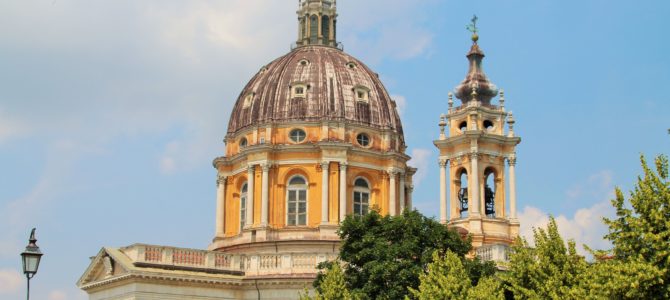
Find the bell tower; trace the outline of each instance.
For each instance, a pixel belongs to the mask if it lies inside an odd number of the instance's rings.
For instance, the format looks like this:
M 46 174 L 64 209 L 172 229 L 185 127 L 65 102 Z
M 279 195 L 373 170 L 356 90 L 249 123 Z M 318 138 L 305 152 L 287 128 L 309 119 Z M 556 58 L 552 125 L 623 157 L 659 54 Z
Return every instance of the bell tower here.
M 299 6 L 297 12 L 299 24 L 298 29 L 298 39 L 296 43 L 298 46 L 309 45 L 323 45 L 337 47 L 336 34 L 337 17 L 336 8 L 336 0 L 298 0 Z
M 469 69 L 465 79 L 448 96 L 448 113 L 441 115 L 439 123 L 440 130 L 439 139 L 433 142 L 439 150 L 440 184 L 440 222 L 467 230 L 472 236 L 474 249 L 477 255 L 486 260 L 501 261 L 505 260 L 507 250 L 518 234 L 519 224 L 516 214 L 515 172 L 516 156 L 515 147 L 521 140 L 513 131 L 514 120 L 512 113 L 505 110 L 504 92 L 489 81 L 482 68 L 483 53 L 478 44 L 476 16 L 468 27 L 472 34 L 472 45 L 468 53 Z M 461 100 L 461 106 L 454 106 L 453 96 Z M 498 103 L 493 105 L 492 101 L 499 93 Z

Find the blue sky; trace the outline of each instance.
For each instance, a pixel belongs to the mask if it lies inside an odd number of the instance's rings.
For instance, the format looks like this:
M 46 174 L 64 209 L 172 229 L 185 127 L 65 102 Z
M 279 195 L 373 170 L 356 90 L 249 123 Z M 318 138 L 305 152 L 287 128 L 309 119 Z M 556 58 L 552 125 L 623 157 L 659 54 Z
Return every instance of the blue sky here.
M 0 2 L 0 233 L 0 298 L 14 299 L 23 296 L 25 281 L 20 273 L 19 254 L 25 246 L 30 228 L 37 227 L 38 242 L 45 254 L 41 269 L 32 282 L 35 299 L 82 299 L 74 284 L 101 246 L 123 246 L 138 242 L 204 249 L 214 234 L 215 174 L 210 161 L 222 152 L 229 112 L 241 88 L 262 65 L 287 52 L 296 35 L 295 1 L 241 0 L 211 1 L 102 1 L 24 0 Z M 414 193 L 415 205 L 427 215 L 434 215 L 438 207 L 437 156 L 432 141 L 437 137 L 439 113 L 446 112 L 446 94 L 466 75 L 469 34 L 464 28 L 474 13 L 479 16 L 480 44 L 486 55 L 484 67 L 491 80 L 506 91 L 506 107 L 514 112 L 517 132 L 523 139 L 518 147 L 517 184 L 519 209 L 525 232 L 546 222 L 546 214 L 556 215 L 564 235 L 603 248 L 601 216 L 611 214 L 608 202 L 615 185 L 629 191 L 640 171 L 638 155 L 668 154 L 670 147 L 670 97 L 665 89 L 670 83 L 670 43 L 668 38 L 670 3 L 664 1 L 484 1 L 339 0 L 338 35 L 347 52 L 367 62 L 380 76 L 399 104 L 413 165 L 420 168 Z

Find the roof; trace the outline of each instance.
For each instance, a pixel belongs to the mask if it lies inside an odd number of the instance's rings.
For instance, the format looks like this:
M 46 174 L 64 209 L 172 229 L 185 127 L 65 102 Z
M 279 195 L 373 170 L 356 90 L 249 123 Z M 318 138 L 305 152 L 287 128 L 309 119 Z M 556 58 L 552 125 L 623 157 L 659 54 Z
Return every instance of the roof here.
M 297 47 L 287 54 L 273 61 L 261 69 L 248 83 L 240 94 L 229 119 L 228 134 L 234 134 L 247 127 L 266 123 L 283 124 L 301 122 L 344 121 L 380 129 L 387 129 L 402 134 L 402 127 L 394 102 L 375 73 L 359 60 L 334 47 L 315 45 Z M 294 88 L 302 85 L 306 91 L 305 96 L 296 96 Z M 357 91 L 367 92 L 365 99 L 358 99 Z

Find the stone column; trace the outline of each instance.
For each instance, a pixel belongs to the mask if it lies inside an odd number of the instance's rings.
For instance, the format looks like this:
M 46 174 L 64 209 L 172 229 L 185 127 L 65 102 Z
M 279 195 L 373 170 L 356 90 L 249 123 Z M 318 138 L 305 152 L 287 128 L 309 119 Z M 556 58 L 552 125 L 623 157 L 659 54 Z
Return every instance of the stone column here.
M 322 175 L 322 203 L 321 216 L 322 224 L 328 224 L 328 200 L 329 174 L 329 162 L 325 161 L 321 163 Z
M 254 209 L 254 193 L 255 187 L 254 183 L 255 173 L 255 165 L 249 165 L 248 168 L 247 191 L 246 216 L 245 224 L 245 228 L 249 228 L 253 226 L 254 222 L 253 223 Z
M 394 170 L 390 170 L 389 173 L 390 180 L 389 187 L 389 215 L 394 216 L 396 215 L 396 188 L 397 190 L 396 182 L 397 172 Z
M 479 216 L 480 200 L 479 192 L 480 192 L 479 178 L 480 176 L 478 166 L 478 160 L 479 152 L 473 151 L 470 156 L 471 160 L 471 171 L 469 174 L 468 172 L 470 187 L 468 190 L 469 202 L 469 216 Z
M 406 206 L 405 199 L 405 174 L 403 171 L 401 174 L 400 172 L 399 192 L 400 210 L 400 214 L 402 214 L 405 209 L 405 204 Z
M 408 187 L 407 194 L 407 208 L 411 210 L 413 209 L 412 197 L 413 189 L 414 188 L 413 185 L 411 185 Z
M 217 182 L 217 191 L 216 214 L 216 237 L 223 237 L 225 234 L 225 191 L 227 178 L 222 175 L 218 175 Z
M 261 197 L 262 201 L 261 206 L 261 226 L 265 228 L 268 224 L 269 212 L 269 181 L 268 174 L 270 167 L 270 165 L 266 163 L 261 165 L 262 171 L 262 184 Z
M 346 192 L 347 185 L 346 181 L 347 175 L 347 163 L 341 162 L 339 165 L 339 222 L 341 222 L 345 219 L 346 215 L 346 208 L 347 190 Z
M 446 159 L 440 159 L 438 162 L 440 170 L 440 222 L 443 224 L 447 223 L 447 187 L 446 168 L 448 160 Z
M 509 184 L 510 206 L 510 219 L 517 219 L 516 210 L 516 195 L 515 176 L 515 172 L 516 158 L 517 157 L 513 156 L 508 158 L 509 174 Z

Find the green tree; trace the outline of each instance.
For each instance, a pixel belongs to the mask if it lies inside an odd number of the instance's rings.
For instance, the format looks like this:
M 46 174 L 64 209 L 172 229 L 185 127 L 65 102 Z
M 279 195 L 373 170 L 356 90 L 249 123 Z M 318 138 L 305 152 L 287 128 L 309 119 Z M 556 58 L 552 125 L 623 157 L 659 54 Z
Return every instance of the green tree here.
M 345 300 L 358 299 L 353 297 L 346 285 L 341 267 L 338 262 L 333 262 L 329 264 L 326 273 L 322 272 L 321 283 L 319 289 L 317 289 L 314 298 L 310 297 L 308 291 L 304 291 L 304 294 L 301 294 L 301 300 Z
M 518 237 L 510 255 L 509 270 L 503 276 L 506 286 L 513 294 L 516 299 L 573 299 L 582 294 L 579 290 L 582 286 L 580 280 L 588 266 L 584 257 L 577 254 L 574 241 L 569 241 L 567 247 L 558 230 L 555 220 L 552 216 L 546 230 L 540 228 L 534 230 L 535 246 L 531 248 L 525 239 Z
M 500 281 L 492 276 L 487 276 L 480 279 L 477 285 L 473 287 L 463 263 L 463 258 L 448 250 L 442 258 L 436 250 L 432 256 L 433 262 L 429 264 L 427 272 L 423 273 L 419 276 L 420 283 L 418 289 L 409 288 L 411 297 L 405 297 L 409 299 L 429 300 L 436 299 L 504 299 L 503 290 L 501 287 Z
M 670 183 L 668 179 L 668 156 L 660 155 L 655 160 L 655 172 L 648 165 L 645 158 L 641 156 L 641 163 L 644 173 L 643 177 L 638 177 L 637 183 L 627 202 L 619 188 L 616 189 L 616 196 L 612 203 L 616 210 L 616 218 L 611 219 L 605 218 L 604 222 L 609 226 L 609 234 L 605 236 L 613 243 L 612 258 L 603 260 L 592 269 L 594 281 L 589 287 L 593 293 L 609 295 L 613 298 L 629 298 L 666 299 L 670 298 L 670 235 Z
M 462 258 L 471 248 L 470 240 L 462 240 L 457 232 L 432 219 L 426 217 L 414 210 L 407 210 L 397 217 L 383 216 L 374 210 L 364 216 L 354 217 L 348 216 L 341 225 L 339 232 L 342 242 L 340 248 L 340 258 L 343 262 L 345 284 L 352 293 L 366 299 L 403 299 L 408 292 L 408 287 L 417 288 L 419 284 L 419 277 L 431 261 L 433 252 L 445 253 L 448 249 Z M 494 273 L 494 268 L 492 263 L 470 268 L 474 272 L 468 278 L 477 283 L 479 276 Z M 326 279 L 317 279 L 314 286 L 319 290 Z

